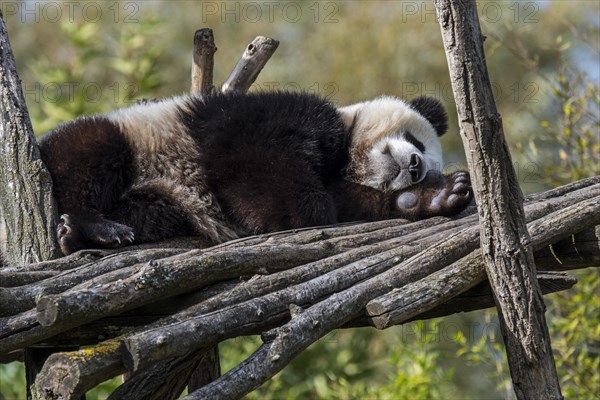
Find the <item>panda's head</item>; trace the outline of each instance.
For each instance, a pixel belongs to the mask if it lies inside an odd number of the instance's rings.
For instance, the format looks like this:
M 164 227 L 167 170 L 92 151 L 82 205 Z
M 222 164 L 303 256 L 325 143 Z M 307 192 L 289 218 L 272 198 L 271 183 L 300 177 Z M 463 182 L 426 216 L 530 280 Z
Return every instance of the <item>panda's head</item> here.
M 429 170 L 442 171 L 442 152 L 439 137 L 446 132 L 448 125 L 446 113 L 441 103 L 434 98 L 421 96 L 408 103 L 393 97 L 383 97 L 341 108 L 339 110 L 351 140 L 350 155 L 350 164 L 348 170 L 349 178 L 355 182 L 381 190 L 400 190 L 422 181 Z

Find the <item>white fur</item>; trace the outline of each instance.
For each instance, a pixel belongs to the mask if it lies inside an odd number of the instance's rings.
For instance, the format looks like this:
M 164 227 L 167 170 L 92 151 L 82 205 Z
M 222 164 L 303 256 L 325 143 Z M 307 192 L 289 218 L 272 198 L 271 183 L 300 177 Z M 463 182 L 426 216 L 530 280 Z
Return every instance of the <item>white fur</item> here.
M 214 242 L 221 242 L 238 237 L 234 229 L 225 222 L 220 206 L 206 185 L 206 172 L 198 162 L 201 151 L 188 132 L 180 117 L 179 109 L 187 109 L 190 96 L 182 96 L 142 105 L 137 105 L 109 113 L 107 117 L 119 126 L 121 131 L 134 151 L 136 168 L 136 180 L 132 187 L 137 188 L 147 185 L 160 185 L 174 195 L 180 202 L 199 232 L 205 232 Z
M 431 123 L 400 99 L 388 96 L 340 108 L 339 110 L 346 125 L 352 128 L 352 144 L 350 174 L 359 183 L 381 190 L 397 190 L 405 188 L 422 180 L 428 170 L 434 170 L 441 171 L 443 167 L 442 152 L 439 138 Z M 412 153 L 421 157 L 426 167 L 417 181 L 412 179 L 408 170 Z M 408 132 L 424 144 L 425 150 L 422 152 L 406 140 L 404 135 Z

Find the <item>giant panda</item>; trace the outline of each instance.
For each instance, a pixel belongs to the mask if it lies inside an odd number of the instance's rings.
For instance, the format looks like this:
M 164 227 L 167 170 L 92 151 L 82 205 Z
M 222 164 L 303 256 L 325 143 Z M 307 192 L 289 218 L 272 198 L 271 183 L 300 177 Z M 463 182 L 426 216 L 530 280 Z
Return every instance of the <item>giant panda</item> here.
M 245 94 L 187 95 L 116 110 L 107 114 L 80 118 L 61 125 L 41 137 L 39 143 L 42 159 L 50 171 L 61 219 L 57 227 L 57 238 L 64 255 L 85 248 L 105 248 L 159 240 L 176 236 L 201 235 L 214 244 L 247 235 L 356 220 L 377 220 L 389 218 L 419 219 L 437 215 L 452 215 L 461 211 L 472 199 L 469 175 L 464 172 L 441 176 L 442 158 L 439 137 L 447 130 L 447 117 L 441 104 L 433 98 L 420 97 L 408 103 L 393 97 L 384 97 L 340 108 L 323 98 L 306 93 L 262 92 Z

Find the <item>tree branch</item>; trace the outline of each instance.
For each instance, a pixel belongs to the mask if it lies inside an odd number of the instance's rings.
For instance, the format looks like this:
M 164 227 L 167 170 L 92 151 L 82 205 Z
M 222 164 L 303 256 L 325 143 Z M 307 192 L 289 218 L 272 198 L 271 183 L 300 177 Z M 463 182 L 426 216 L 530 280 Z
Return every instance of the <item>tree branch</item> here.
M 246 48 L 246 49 L 222 87 L 222 93 L 237 92 L 246 92 L 254 82 L 260 72 L 277 48 L 279 44 L 277 40 L 270 38 L 261 36 L 257 36 Z
M 191 93 L 195 93 L 205 95 L 214 92 L 213 79 L 214 54 L 217 50 L 215 43 L 212 29 L 206 28 L 196 30 L 194 37 L 194 45 L 191 78 Z
M 435 307 L 443 304 L 481 283 L 486 277 L 481 249 L 477 249 L 467 257 L 432 274 L 428 277 L 395 290 L 371 301 L 366 308 L 376 327 L 382 329 L 402 323 Z M 588 216 L 600 211 L 600 198 L 594 198 L 553 213 L 545 217 L 542 224 L 539 219 L 527 225 L 532 239 L 531 245 L 534 250 L 539 250 L 546 247 L 555 240 L 560 230 L 564 229 L 568 231 L 578 228 L 588 223 Z

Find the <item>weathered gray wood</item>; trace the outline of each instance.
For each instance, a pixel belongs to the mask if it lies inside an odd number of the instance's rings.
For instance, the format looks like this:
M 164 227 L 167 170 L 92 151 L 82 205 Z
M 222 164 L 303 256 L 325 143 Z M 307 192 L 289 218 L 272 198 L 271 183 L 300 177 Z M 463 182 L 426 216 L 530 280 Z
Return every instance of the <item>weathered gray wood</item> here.
M 222 282 L 188 295 L 169 299 L 134 310 L 121 316 L 107 317 L 76 328 L 41 342 L 42 345 L 63 346 L 68 344 L 79 345 L 88 345 L 96 343 L 100 334 L 104 339 L 123 335 L 144 324 L 150 324 L 159 318 L 163 318 L 155 325 L 148 325 L 146 329 L 184 320 L 193 316 L 204 314 L 263 295 L 306 281 L 331 270 L 331 261 L 320 260 L 311 266 L 301 267 L 264 276 L 260 275 L 241 282 L 235 281 Z M 549 252 L 544 249 L 535 253 L 536 261 L 539 271 L 568 270 L 577 269 L 589 266 L 600 266 L 600 226 L 555 244 L 556 250 Z M 471 268 L 479 268 L 467 266 L 468 257 L 457 262 L 456 269 L 461 276 L 469 276 Z M 445 304 L 436 307 L 436 315 L 445 315 Z M 450 289 L 452 281 L 445 281 L 444 290 Z M 37 326 L 37 320 L 33 317 L 29 322 Z M 423 295 L 424 300 L 435 300 L 435 296 L 430 298 Z M 370 325 L 384 328 L 373 321 Z M 562 264 L 557 263 L 556 258 L 562 260 Z M 433 236 L 432 241 L 438 240 Z M 419 318 L 421 314 L 414 318 Z
M 65 351 L 51 354 L 43 364 L 33 386 L 35 393 L 34 398 L 45 399 L 76 399 L 85 395 L 86 391 L 106 380 L 125 372 L 118 349 L 120 341 L 106 341 L 101 344 L 84 349 L 72 351 Z
M 198 339 L 203 341 L 214 340 L 214 336 L 208 339 L 207 331 L 213 331 L 217 335 L 230 334 L 229 330 L 238 330 L 259 324 L 281 311 L 281 305 L 288 306 L 292 304 L 300 306 L 313 305 L 280 329 L 287 331 L 290 324 L 295 325 L 299 318 L 304 321 L 301 326 L 294 326 L 290 328 L 297 332 L 303 345 L 289 349 L 290 353 L 281 356 L 282 362 L 291 360 L 292 356 L 323 335 L 347 322 L 363 308 L 369 300 L 388 291 L 393 287 L 430 274 L 438 263 L 443 264 L 452 262 L 474 250 L 477 244 L 472 241 L 478 236 L 478 229 L 474 227 L 465 229 L 415 255 L 404 262 L 400 262 L 402 253 L 396 253 L 392 250 L 366 258 L 335 270 L 305 283 L 273 293 L 233 307 L 226 312 L 214 313 L 168 326 L 168 330 L 158 328 L 130 337 L 124 341 L 127 350 L 125 363 L 134 370 L 157 359 L 168 357 L 172 352 L 176 354 L 181 353 L 181 348 L 193 348 L 198 345 Z M 270 365 L 265 364 L 265 368 L 259 375 L 262 383 L 286 364 L 278 362 Z M 242 393 L 250 389 L 238 383 L 236 388 L 244 387 Z M 311 314 L 312 320 L 304 320 L 303 316 Z M 180 347 L 174 345 L 173 337 L 176 337 Z M 317 303 L 324 295 L 330 296 Z M 215 319 L 208 323 L 211 318 Z
M 277 40 L 267 37 L 261 36 L 257 36 L 247 47 L 231 73 L 223 85 L 221 90 L 223 93 L 236 92 L 246 92 L 254 82 L 260 72 L 277 48 L 279 44 Z
M 366 307 L 368 313 L 373 319 L 374 324 L 377 328 L 382 329 L 404 322 L 433 308 L 446 303 L 453 298 L 482 282 L 486 276 L 481 250 L 478 249 L 467 257 L 421 280 L 402 287 L 373 300 Z M 553 242 L 563 229 L 567 231 L 593 226 L 600 223 L 600 196 L 569 207 L 546 216 L 542 225 L 539 220 L 531 222 L 528 226 L 532 241 L 532 249 L 539 250 L 546 247 Z
M 154 364 L 149 368 L 137 374 L 134 374 L 119 387 L 109 396 L 109 400 L 135 400 L 139 399 L 152 400 L 173 400 L 178 399 L 188 383 L 193 373 L 199 369 L 205 351 L 202 350 L 195 354 L 189 354 L 180 358 L 164 360 Z M 213 360 L 216 361 L 211 367 L 218 364 L 218 360 Z M 203 383 L 208 384 L 211 380 L 207 380 Z
M 445 240 L 390 269 L 373 277 L 334 294 L 317 303 L 310 301 L 311 306 L 292 317 L 291 321 L 265 336 L 266 343 L 246 361 L 214 382 L 188 396 L 189 399 L 204 398 L 238 398 L 252 390 L 279 371 L 298 353 L 331 330 L 346 324 L 360 316 L 369 301 L 388 292 L 391 287 L 401 287 L 433 273 L 442 265 L 446 265 L 464 256 L 461 250 L 469 252 L 473 247 L 462 249 L 460 245 L 472 246 L 478 235 L 478 227 L 467 228 L 461 235 L 451 235 Z M 139 366 L 148 360 L 140 360 L 141 348 L 146 349 L 160 344 L 162 351 L 173 338 L 166 336 L 167 330 L 156 336 L 151 335 L 161 331 L 159 329 L 134 335 L 124 341 L 131 360 L 126 360 L 126 364 L 135 363 Z M 600 218 L 600 203 L 598 198 L 587 200 L 586 213 L 572 212 L 577 208 L 557 211 L 552 217 L 552 221 L 562 218 L 566 225 L 579 223 L 587 217 Z M 203 325 L 193 325 L 197 320 L 192 320 L 173 326 L 168 332 L 172 334 L 179 329 L 188 329 L 187 338 L 177 336 L 178 342 L 192 347 L 194 340 L 204 340 L 204 335 L 200 338 L 199 332 L 204 333 Z M 539 245 L 546 245 L 547 241 L 556 238 L 556 231 L 539 228 L 539 235 L 533 237 Z M 289 304 L 304 304 L 284 299 Z M 223 319 L 221 324 L 226 324 L 227 319 Z M 468 255 L 467 260 L 476 256 Z
M 373 238 L 388 238 L 390 229 L 398 234 L 399 238 L 391 240 L 387 245 L 395 245 L 405 240 L 414 240 L 426 238 L 435 239 L 434 232 L 448 234 L 451 227 L 462 226 L 474 226 L 464 222 L 473 220 L 472 216 L 458 221 L 451 221 L 424 229 L 417 229 L 428 225 L 432 221 L 423 221 L 398 227 L 386 227 L 360 235 L 336 236 L 329 240 L 318 240 L 338 231 L 334 228 L 326 228 L 314 230 L 306 230 L 296 234 L 283 234 L 266 237 L 249 238 L 230 244 L 217 246 L 204 252 L 198 251 L 196 260 L 211 261 L 203 267 L 191 262 L 188 268 L 183 268 L 183 276 L 178 275 L 182 262 L 194 260 L 186 255 L 179 255 L 163 262 L 172 264 L 168 276 L 174 280 L 167 280 L 166 284 L 177 286 L 175 290 L 188 291 L 193 290 L 193 282 L 189 287 L 189 274 L 194 273 L 199 280 L 203 274 L 219 279 L 227 279 L 228 274 L 237 276 L 244 271 L 230 265 L 230 259 L 223 254 L 238 254 L 237 248 L 253 249 L 254 253 L 260 255 L 260 249 L 271 245 L 283 251 L 290 248 L 296 248 L 295 252 L 307 255 L 304 249 L 314 248 L 315 243 L 319 243 L 321 249 L 326 249 L 325 253 L 315 252 L 316 260 L 342 252 L 353 247 L 365 248 L 364 243 L 377 243 Z M 49 328 L 40 326 L 30 312 L 3 319 L 4 324 L 0 324 L 0 352 L 8 351 L 39 342 L 87 321 L 123 311 L 127 307 L 136 307 L 146 302 L 154 302 L 159 300 L 134 285 L 130 288 L 126 285 L 120 289 L 119 283 L 140 273 L 139 266 L 132 266 L 129 275 L 123 273 L 127 268 L 91 280 L 62 294 L 73 297 L 73 302 L 84 301 L 89 306 L 76 308 L 87 310 L 64 318 L 70 323 Z M 527 207 L 528 219 L 540 217 L 552 211 L 594 195 L 600 195 L 600 185 L 593 185 L 561 197 L 535 202 Z M 272 271 L 265 270 L 257 257 L 257 263 L 244 273 L 251 275 L 257 273 L 263 274 L 286 268 L 273 263 L 274 259 L 268 259 Z M 111 296 L 120 293 L 133 296 L 131 303 L 110 302 Z M 341 227 L 347 233 L 353 233 L 355 226 Z M 370 251 L 376 253 L 383 249 L 376 244 Z M 114 292 L 103 293 L 106 286 L 113 287 Z M 344 259 L 338 259 L 336 268 L 342 266 Z M 219 267 L 219 260 L 225 264 L 222 271 Z M 309 244 L 297 247 L 294 242 Z M 247 253 L 240 252 L 240 257 Z M 332 262 L 324 259 L 323 263 Z M 320 264 L 321 268 L 328 264 Z M 262 247 L 256 245 L 262 242 Z M 407 236 L 403 234 L 413 232 Z M 221 254 L 216 258 L 212 256 Z M 97 296 L 103 296 L 100 300 Z
M 16 314 L 35 307 L 35 299 L 42 294 L 56 294 L 96 277 L 117 270 L 121 269 L 133 264 L 146 263 L 159 258 L 163 258 L 182 253 L 186 250 L 176 249 L 154 249 L 143 251 L 136 250 L 109 255 L 97 261 L 60 273 L 38 282 L 28 285 L 9 288 L 0 287 L 0 317 Z M 44 271 L 34 271 L 33 274 L 43 275 Z M 5 273 L 0 272 L 0 278 L 4 279 Z
M 53 270 L 41 271 L 4 271 L 0 270 L 0 304 L 4 305 L 7 300 L 3 300 L 2 288 L 12 288 L 32 284 L 58 275 L 60 271 Z M 16 312 L 8 312 L 6 315 L 14 314 Z M 0 314 L 1 316 L 3 307 L 0 307 Z M 32 308 L 29 306 L 23 309 Z
M 535 262 L 539 270 L 558 271 L 564 271 L 600 265 L 600 226 L 596 226 L 595 229 L 588 230 L 572 235 L 564 239 L 541 250 L 535 254 Z
M 35 387 L 41 393 L 56 396 L 53 398 L 67 398 L 80 395 L 93 387 L 99 382 L 121 374 L 125 370 L 117 344 L 120 341 L 106 341 L 97 345 L 78 351 L 54 353 L 39 373 Z M 117 391 L 112 394 L 113 398 L 125 398 L 164 399 L 173 397 L 182 390 L 189 371 L 198 361 L 195 357 L 185 356 L 181 358 L 165 360 L 153 364 L 142 373 L 131 376 Z M 488 283 L 484 282 L 445 304 L 419 315 L 413 319 L 421 319 L 445 316 L 453 313 L 477 310 L 494 306 L 492 293 Z M 567 289 L 575 283 L 575 279 L 561 273 L 539 272 L 538 277 L 544 294 Z M 364 316 L 360 316 L 343 327 L 371 326 L 372 321 Z M 201 381 L 205 384 L 217 378 L 220 374 L 215 374 Z M 257 334 L 264 329 L 257 328 L 253 333 Z M 273 326 L 265 323 L 264 328 Z M 52 364 L 56 369 L 47 366 Z M 92 328 L 90 332 L 98 332 Z M 208 357 L 215 357 L 210 353 Z
M 0 13 L 0 108 L 2 112 L 0 116 L 0 196 L 0 225 L 6 229 L 3 235 L 6 239 L 7 248 L 4 257 L 8 265 L 30 263 L 50 259 L 58 254 L 55 244 L 53 226 L 56 219 L 56 210 L 51 196 L 52 185 L 49 173 L 42 162 L 32 129 L 12 51 L 4 22 Z
M 219 346 L 216 345 L 209 348 L 204 351 L 200 351 L 201 355 L 198 364 L 188 381 L 188 392 L 192 392 L 206 385 L 221 376 L 221 372 L 219 350 Z
M 537 281 L 534 261 L 524 217 L 522 195 L 503 133 L 502 121 L 496 107 L 483 51 L 483 37 L 480 30 L 475 1 L 434 0 L 449 68 L 451 81 L 468 162 L 473 167 L 470 172 L 481 225 L 481 247 L 487 274 L 495 294 L 501 328 L 505 343 L 514 388 L 518 399 L 544 398 L 549 399 L 562 399 L 560 388 L 545 318 L 542 294 Z
M 31 125 L 6 28 L 0 10 L 0 160 L 0 229 L 4 230 L 0 234 L 0 266 L 30 263 L 49 259 L 58 255 L 54 229 L 57 213 L 52 196 L 52 183 L 50 175 L 40 158 L 40 155 Z M 42 364 L 47 356 L 47 351 L 27 350 L 25 356 L 28 398 L 32 398 L 34 392 L 31 386 Z
M 217 50 L 215 43 L 212 29 L 206 28 L 195 31 L 194 40 L 193 58 L 191 74 L 191 88 L 190 92 L 194 94 L 202 94 L 204 95 L 212 93 L 214 90 L 213 80 L 214 54 Z
M 10 363 L 16 361 L 21 361 L 21 363 L 24 359 L 24 350 L 20 349 L 22 350 L 18 350 L 4 354 L 0 354 L 0 364 L 5 364 Z
M 441 317 L 461 312 L 467 312 L 495 307 L 493 293 L 488 281 L 484 281 L 466 292 L 455 297 L 450 300 L 442 306 L 433 308 L 420 314 L 406 320 L 405 322 Z M 563 272 L 538 272 L 537 277 L 541 290 L 544 295 L 566 290 L 574 286 L 577 282 L 576 278 Z
M 260 316 L 287 314 L 288 304 L 303 304 L 314 301 L 393 266 L 399 260 L 412 255 L 424 247 L 415 237 L 413 242 L 407 238 L 405 244 L 388 244 L 388 251 L 372 255 L 375 249 L 359 249 L 277 274 L 266 276 L 238 286 L 230 291 L 214 297 L 168 319 L 173 321 L 167 325 L 158 327 L 152 331 L 148 329 L 147 334 L 141 334 L 132 339 L 127 339 L 126 343 L 141 342 L 140 346 L 132 345 L 130 351 L 133 355 L 130 363 L 132 370 L 143 368 L 167 354 L 171 357 L 183 355 L 182 350 L 189 346 L 188 351 L 201 343 L 178 342 L 163 339 L 160 348 L 150 349 L 154 340 L 163 336 L 178 337 L 185 336 L 184 332 L 192 333 L 202 327 L 203 334 L 210 335 L 216 341 L 235 336 L 236 332 L 252 325 L 243 321 L 252 317 L 258 309 Z M 431 243 L 442 239 L 443 234 L 436 237 L 422 238 L 423 242 Z M 222 320 L 229 320 L 228 325 L 237 325 L 223 330 Z M 174 325 L 178 326 L 177 333 L 172 331 Z

